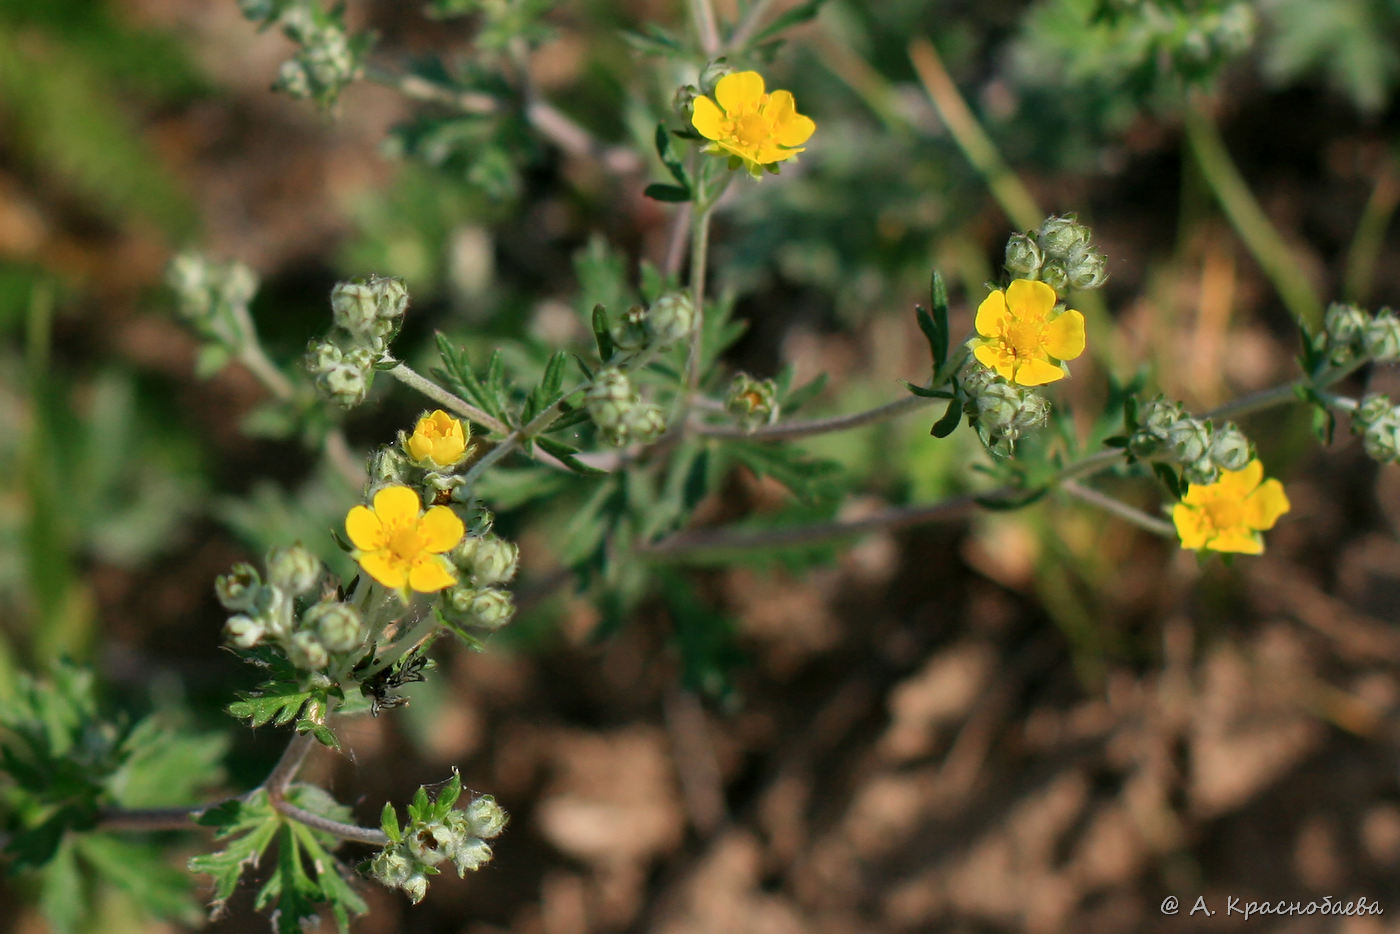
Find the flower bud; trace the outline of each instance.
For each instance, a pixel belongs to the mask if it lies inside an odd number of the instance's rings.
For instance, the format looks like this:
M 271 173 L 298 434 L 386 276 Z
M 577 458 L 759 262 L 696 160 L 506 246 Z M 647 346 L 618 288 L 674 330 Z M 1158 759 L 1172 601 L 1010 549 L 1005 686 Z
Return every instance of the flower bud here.
M 490 631 L 498 630 L 509 622 L 515 610 L 509 592 L 493 588 L 471 588 L 458 585 L 446 590 L 445 604 L 451 618 L 460 624 Z
M 515 543 L 507 541 L 493 535 L 478 537 L 466 536 L 452 555 L 452 559 L 480 588 L 507 583 L 515 575 L 518 564 L 518 547 Z
M 369 457 L 368 474 L 370 484 L 375 486 L 392 485 L 404 485 L 406 473 L 409 466 L 408 460 L 401 451 L 394 447 L 386 445 L 379 448 Z
M 1005 251 L 1005 268 L 1013 278 L 1036 279 L 1040 278 L 1040 270 L 1045 257 L 1043 252 L 1032 236 L 1024 233 L 1015 233 L 1008 240 Z
M 1366 324 L 1363 334 L 1363 340 L 1366 352 L 1376 362 L 1388 363 L 1400 360 L 1400 320 L 1390 308 L 1384 308 L 1371 320 Z
M 1100 288 L 1107 279 L 1106 255 L 1085 247 L 1072 250 L 1066 265 L 1068 283 L 1071 288 L 1079 290 L 1090 290 Z
M 1022 389 L 1020 406 L 1006 436 L 1014 440 L 1031 431 L 1042 427 L 1047 423 L 1051 407 L 1049 400 L 1038 392 L 1028 389 Z
M 371 333 L 378 326 L 378 291 L 367 281 L 337 282 L 331 293 L 330 303 L 335 324 L 349 332 L 357 335 Z
M 409 454 L 419 466 L 430 468 L 450 468 L 459 463 L 467 455 L 470 431 L 462 421 L 439 409 L 421 417 L 416 424 L 412 435 L 407 438 L 405 447 Z
M 1381 463 L 1390 463 L 1400 459 L 1400 421 L 1392 417 L 1385 417 L 1366 427 L 1362 435 L 1363 447 L 1368 456 Z
M 274 90 L 283 92 L 296 99 L 304 99 L 312 96 L 313 92 L 311 78 L 306 69 L 298 59 L 290 59 L 283 62 L 279 68 L 278 75 L 273 84 Z
M 298 544 L 284 548 L 275 548 L 269 551 L 266 562 L 270 584 L 283 590 L 293 596 L 299 596 L 309 592 L 315 587 L 321 576 L 323 569 L 321 560 Z
M 957 378 L 957 385 L 964 398 L 966 411 L 971 415 L 976 416 L 975 401 L 985 387 L 997 379 L 995 372 L 970 356 L 967 362 L 960 371 Z
M 222 300 L 233 306 L 246 307 L 255 295 L 259 285 L 259 277 L 250 267 L 240 261 L 232 261 L 224 267 L 219 285 L 219 293 Z
M 359 612 L 350 604 L 332 601 L 324 601 L 308 609 L 303 615 L 302 622 L 307 629 L 314 629 L 319 640 L 329 653 L 348 653 L 361 648 L 368 634 Z
M 408 291 L 404 279 L 394 276 L 371 276 L 368 282 L 375 292 L 377 316 L 383 321 L 396 321 L 405 314 L 409 299 Z
M 403 887 L 414 873 L 414 865 L 403 844 L 388 846 L 376 854 L 370 862 L 370 876 L 387 887 L 394 888 Z
M 605 438 L 619 447 L 627 442 L 628 438 L 626 423 L 629 413 L 639 400 L 626 373 L 616 367 L 607 367 L 599 371 L 592 386 L 587 391 L 585 405 L 590 416 Z
M 1353 304 L 1333 302 L 1327 309 L 1324 318 L 1324 329 L 1329 339 L 1329 343 L 1334 346 L 1357 346 L 1361 343 L 1370 323 L 1370 317 L 1361 309 Z
M 1069 274 L 1062 260 L 1055 259 L 1046 261 L 1042 266 L 1040 272 L 1040 279 L 1054 290 L 1057 294 L 1065 291 L 1069 283 Z
M 186 252 L 178 255 L 171 260 L 166 271 L 166 282 L 175 293 L 181 314 L 194 322 L 208 315 L 212 308 L 209 264 L 206 258 L 198 253 Z
M 461 878 L 468 872 L 478 870 L 492 859 L 493 853 L 491 846 L 482 839 L 473 836 L 458 840 L 451 849 L 449 855 Z
M 369 391 L 369 376 L 364 370 L 348 365 L 343 365 L 333 368 L 319 375 L 315 381 L 318 391 L 330 401 L 344 408 L 351 408 L 363 402 Z
M 407 835 L 406 840 L 409 852 L 419 862 L 428 866 L 434 866 L 446 859 L 448 848 L 455 842 L 451 831 L 444 823 L 435 822 L 419 826 Z
M 640 403 L 631 408 L 627 414 L 624 423 L 626 437 L 634 442 L 645 443 L 653 441 L 663 433 L 666 427 L 665 414 L 659 405 L 648 403 Z
M 330 662 L 329 654 L 316 633 L 308 630 L 303 630 L 292 634 L 287 647 L 287 657 L 293 666 L 301 670 L 311 671 L 324 669 Z
M 425 896 L 428 886 L 428 879 L 426 875 L 420 872 L 412 875 L 401 887 L 402 891 L 406 894 L 412 904 L 419 904 Z
M 493 796 L 483 795 L 473 799 L 467 807 L 463 809 L 472 834 L 485 839 L 493 839 L 502 832 L 508 820 L 507 812 L 496 802 Z
M 479 501 L 470 501 L 453 508 L 463 522 L 468 536 L 477 537 L 488 535 L 492 530 L 494 523 L 494 514 Z
M 216 596 L 225 609 L 235 612 L 249 611 L 255 607 L 261 587 L 260 575 L 254 567 L 246 563 L 239 563 L 234 565 L 229 574 L 219 576 L 215 582 Z
M 1221 468 L 1208 455 L 1197 461 L 1186 465 L 1183 469 L 1183 475 L 1188 483 L 1201 486 L 1213 484 L 1219 479 Z
M 733 68 L 725 58 L 722 57 L 707 63 L 701 72 L 699 86 L 702 93 L 710 97 L 714 96 L 716 86 L 721 79 L 733 72 Z
M 694 309 L 691 297 L 688 293 L 680 291 L 671 291 L 659 296 L 649 309 L 649 327 L 658 345 L 663 346 L 685 339 L 690 335 L 694 322 Z
M 1184 416 L 1179 404 L 1170 402 L 1163 398 L 1159 397 L 1145 404 L 1139 412 L 1139 424 L 1145 432 L 1162 441 L 1167 441 L 1172 426 Z
M 229 618 L 225 623 L 224 632 L 225 639 L 232 645 L 241 649 L 249 649 L 259 644 L 267 633 L 266 627 L 259 621 L 243 614 L 238 614 Z
M 306 353 L 303 359 L 303 367 L 313 376 L 322 374 L 343 365 L 343 353 L 337 345 L 329 341 L 323 340 L 312 340 L 308 345 Z
M 646 347 L 650 340 L 647 309 L 639 305 L 633 305 L 619 317 L 612 329 L 613 341 L 620 350 L 631 352 L 640 350 Z
M 678 87 L 672 99 L 672 111 L 686 125 L 691 125 L 694 111 L 694 100 L 701 92 L 693 85 L 687 84 Z
M 977 396 L 975 400 L 976 418 L 992 435 L 1001 435 L 1014 424 L 1019 411 L 1021 402 L 1021 394 L 1017 387 L 1004 381 L 995 381 L 987 384 Z
M 1388 396 L 1378 393 L 1370 393 L 1362 398 L 1353 416 L 1354 421 L 1363 425 L 1368 425 L 1390 417 L 1392 410 L 1392 403 Z
M 738 417 L 741 427 L 746 431 L 752 431 L 761 426 L 772 423 L 777 417 L 779 408 L 776 385 L 772 379 L 758 380 L 740 371 L 732 380 L 726 396 L 726 411 Z
M 1188 416 L 1180 418 L 1168 429 L 1167 442 L 1171 449 L 1173 458 L 1180 464 L 1191 464 L 1199 461 L 1207 455 L 1210 447 L 1210 436 L 1206 425 L 1198 419 Z
M 1209 451 L 1209 459 L 1224 470 L 1233 471 L 1241 470 L 1254 459 L 1253 445 L 1240 429 L 1232 423 L 1228 423 L 1214 432 Z
M 1040 246 L 1049 256 L 1061 258 L 1067 257 L 1076 246 L 1088 246 L 1091 238 L 1090 230 L 1086 226 L 1079 223 L 1075 214 L 1060 216 L 1050 216 L 1043 221 L 1037 237 Z

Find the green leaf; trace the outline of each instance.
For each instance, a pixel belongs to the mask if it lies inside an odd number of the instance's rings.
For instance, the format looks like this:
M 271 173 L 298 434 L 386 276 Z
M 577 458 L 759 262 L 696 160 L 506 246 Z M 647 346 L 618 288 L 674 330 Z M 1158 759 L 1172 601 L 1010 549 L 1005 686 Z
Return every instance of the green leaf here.
M 598 350 L 600 360 L 605 364 L 611 360 L 615 352 L 606 310 L 602 304 L 596 304 L 593 308 L 591 319 L 591 324 Z
M 789 415 L 798 410 L 819 396 L 825 388 L 829 374 L 824 371 L 805 384 L 787 393 L 780 392 L 780 405 L 782 412 Z
M 621 31 L 622 39 L 640 52 L 651 54 L 672 55 L 686 51 L 686 44 L 654 24 L 647 24 L 642 28 L 646 31 L 642 33 L 626 30 Z
M 588 475 L 606 475 L 608 471 L 593 467 L 577 459 L 578 449 L 556 439 L 545 436 L 539 436 L 533 440 L 545 451 L 558 459 L 567 467 L 577 473 Z
M 181 921 L 186 924 L 198 924 L 202 913 L 193 897 L 188 873 L 169 865 L 160 849 L 145 843 L 113 835 L 90 834 L 75 838 L 76 849 L 83 861 L 90 865 L 101 880 L 124 892 L 151 917 Z
M 926 398 L 949 399 L 953 399 L 953 394 L 947 390 L 935 389 L 919 386 L 907 380 L 902 380 L 909 392 L 917 396 Z
M 672 148 L 669 135 L 664 124 L 658 123 L 655 134 L 655 146 L 659 157 L 674 179 L 679 187 L 686 191 L 688 200 L 691 184 L 681 160 Z
M 760 46 L 792 27 L 808 22 L 816 17 L 826 0 L 805 0 L 807 1 L 786 11 L 777 17 L 767 26 L 757 32 L 749 41 L 749 46 Z
M 264 791 L 259 790 L 248 798 L 228 801 L 203 813 L 196 822 L 214 828 L 216 839 L 229 841 L 221 850 L 191 858 L 187 865 L 191 872 L 211 876 L 215 882 L 211 906 L 213 915 L 217 917 L 236 888 L 244 870 L 256 866 L 281 825 L 281 818 L 270 806 Z
M 675 203 L 687 202 L 691 200 L 692 196 L 691 190 L 687 187 L 658 183 L 654 183 L 647 186 L 643 193 L 646 197 L 660 202 Z
M 396 844 L 402 841 L 402 834 L 395 809 L 392 803 L 386 801 L 381 812 L 381 822 L 380 827 L 389 839 Z
M 53 856 L 41 870 L 39 890 L 39 906 L 44 917 L 59 934 L 69 934 L 78 930 L 80 924 L 91 911 L 90 901 L 83 885 L 83 875 L 78 863 L 74 846 L 71 840 L 55 850 Z
M 1017 494 L 996 497 L 990 496 L 974 497 L 974 501 L 982 507 L 991 511 L 1011 511 L 1021 509 L 1033 504 L 1043 498 L 1050 490 L 1050 486 L 1044 486 Z
M 779 482 L 805 503 L 830 499 L 840 494 L 840 484 L 837 478 L 842 474 L 842 467 L 834 461 L 813 459 L 800 450 L 784 446 L 745 442 L 736 442 L 726 446 L 726 452 L 745 465 L 759 477 L 769 477 Z
M 1184 490 L 1182 479 L 1174 469 L 1162 462 L 1154 462 L 1152 466 L 1154 474 L 1167 490 L 1171 497 L 1178 500 L 1182 497 Z
M 315 692 L 301 687 L 297 682 L 285 680 L 271 680 L 261 684 L 251 692 L 239 692 L 239 699 L 226 708 L 228 713 L 236 718 L 248 720 L 250 726 L 256 728 L 271 722 L 276 726 L 283 726 L 297 717 L 305 704 L 313 699 Z
M 963 414 L 962 404 L 954 398 L 949 404 L 943 415 L 931 428 L 931 435 L 936 438 L 943 438 L 949 436 L 960 424 Z

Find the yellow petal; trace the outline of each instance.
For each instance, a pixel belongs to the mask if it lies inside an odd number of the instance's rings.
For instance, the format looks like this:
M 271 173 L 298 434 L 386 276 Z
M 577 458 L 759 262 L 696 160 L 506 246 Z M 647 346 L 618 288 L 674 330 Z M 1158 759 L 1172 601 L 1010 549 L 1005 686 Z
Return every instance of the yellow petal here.
M 1025 386 L 1037 386 L 1047 384 L 1062 379 L 1065 375 L 1064 370 L 1059 366 L 1044 359 L 1031 358 L 1024 361 L 1015 372 L 1015 382 Z
M 414 560 L 408 574 L 408 585 L 414 591 L 428 593 L 439 591 L 456 583 L 456 577 L 448 571 L 446 559 L 433 555 L 423 554 Z
M 384 550 L 364 553 L 356 556 L 361 568 L 380 584 L 390 589 L 399 590 L 408 582 L 408 564 L 401 559 L 393 557 L 391 552 Z
M 997 290 L 990 293 L 979 305 L 975 318 L 975 327 L 977 332 L 985 337 L 995 337 L 999 335 L 1002 323 L 1008 315 L 1007 305 L 1005 295 L 1002 291 Z
M 420 501 L 416 492 L 406 486 L 396 485 L 383 488 L 375 496 L 373 502 L 374 512 L 382 523 L 388 526 L 400 526 L 417 520 L 420 510 Z
M 1207 547 L 1211 550 L 1219 552 L 1238 553 L 1258 555 L 1263 553 L 1264 547 L 1261 539 L 1257 532 L 1241 528 L 1233 528 L 1222 531 L 1208 543 Z
M 1053 308 L 1056 298 L 1054 290 L 1043 282 L 1034 280 L 1016 279 L 1007 287 L 1005 300 L 1013 315 L 1023 320 L 1045 318 Z
M 711 140 L 717 140 L 723 137 L 722 125 L 725 118 L 723 113 L 717 105 L 707 97 L 702 96 L 695 99 L 693 103 L 692 125 L 704 137 Z
M 1047 324 L 1042 333 L 1044 348 L 1049 355 L 1060 360 L 1071 360 L 1077 358 L 1085 349 L 1085 321 L 1083 315 L 1075 310 L 1068 310 Z
M 1222 497 L 1227 497 L 1241 503 L 1258 487 L 1263 479 L 1264 470 L 1261 462 L 1256 458 L 1239 471 L 1222 471 L 1221 478 L 1215 485 Z
M 973 344 L 973 353 L 975 358 L 986 367 L 1000 373 L 999 366 L 1001 355 L 995 345 L 991 342 L 978 341 Z M 1009 379 L 1009 374 L 1001 374 Z
M 733 116 L 758 107 L 764 94 L 765 88 L 764 80 L 758 72 L 752 71 L 731 73 L 720 79 L 715 88 L 715 99 L 728 115 Z
M 1280 517 L 1291 509 L 1291 505 L 1280 482 L 1274 478 L 1263 482 L 1254 493 L 1247 497 L 1244 503 L 1245 516 L 1244 521 L 1249 527 L 1259 530 L 1266 530 L 1272 528 Z
M 370 551 L 384 547 L 387 541 L 381 521 L 375 513 L 363 505 L 356 505 L 348 512 L 345 522 L 345 529 L 348 537 L 357 550 Z
M 425 552 L 439 553 L 444 552 L 456 546 L 464 534 L 464 526 L 460 518 L 447 506 L 432 506 L 419 521 L 418 528 L 419 539 Z
M 407 445 L 410 454 L 415 461 L 422 461 L 428 459 L 432 451 L 432 441 L 420 430 L 416 430 L 408 439 Z
M 768 104 L 764 109 L 764 115 L 773 122 L 775 140 L 785 147 L 796 147 L 806 142 L 815 130 L 815 121 L 796 112 L 795 102 L 791 93 L 785 90 L 779 90 L 771 93 Z
M 1206 537 L 1206 527 L 1201 513 L 1182 503 L 1178 503 L 1173 507 L 1172 518 L 1183 548 L 1197 550 L 1205 547 Z

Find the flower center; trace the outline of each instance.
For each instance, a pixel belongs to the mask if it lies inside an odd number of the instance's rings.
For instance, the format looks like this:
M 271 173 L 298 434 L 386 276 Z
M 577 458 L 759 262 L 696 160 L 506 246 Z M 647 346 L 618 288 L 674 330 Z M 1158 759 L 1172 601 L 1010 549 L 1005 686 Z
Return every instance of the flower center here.
M 424 548 L 419 534 L 417 522 L 392 529 L 388 537 L 388 550 L 398 559 L 405 561 L 410 561 L 419 555 Z
M 731 134 L 743 146 L 756 149 L 761 147 L 770 137 L 770 128 L 766 122 L 759 114 L 755 113 L 737 117 L 733 120 Z
M 1008 345 L 1013 356 L 1028 357 L 1036 354 L 1040 349 L 1042 342 L 1042 323 L 1038 321 L 1018 321 L 1009 323 L 1005 328 L 1003 340 Z
M 1241 504 L 1232 500 L 1219 499 L 1204 505 L 1202 509 L 1209 523 L 1218 531 L 1234 528 L 1243 525 L 1244 511 Z

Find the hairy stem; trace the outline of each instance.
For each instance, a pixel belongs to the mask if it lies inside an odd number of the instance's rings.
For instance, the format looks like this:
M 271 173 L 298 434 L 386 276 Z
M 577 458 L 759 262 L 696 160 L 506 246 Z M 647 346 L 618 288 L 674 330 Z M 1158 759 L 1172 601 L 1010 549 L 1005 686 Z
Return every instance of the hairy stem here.
M 345 840 L 381 847 L 387 846 L 390 841 L 384 832 L 376 828 L 368 828 L 336 821 L 295 806 L 284 800 L 276 800 L 273 805 L 279 814 L 313 829 L 324 832 Z
M 712 57 L 720 50 L 720 39 L 712 0 L 690 0 L 689 5 L 696 32 L 697 39 L 702 53 L 708 57 Z
M 1175 538 L 1176 534 L 1174 526 L 1170 523 L 1152 516 L 1120 500 L 1072 480 L 1068 480 L 1060 483 L 1060 489 L 1078 499 L 1112 514 L 1130 523 L 1157 535 L 1169 538 Z
M 274 767 L 262 784 L 275 804 L 282 799 L 312 748 L 318 742 L 310 733 L 298 733 L 292 738 Z
M 774 0 L 755 0 L 747 12 L 731 34 L 727 44 L 728 49 L 738 49 L 743 47 L 754 33 L 765 18 Z
M 847 430 L 897 417 L 951 397 L 949 393 L 936 399 L 910 395 L 868 410 L 848 415 L 782 423 L 760 427 L 752 431 L 729 425 L 719 425 L 693 422 L 690 429 L 696 434 L 708 437 L 764 441 L 782 441 Z
M 1322 321 L 1322 304 L 1297 262 L 1294 252 L 1284 240 L 1257 202 L 1230 156 L 1217 127 L 1200 103 L 1186 111 L 1184 125 L 1191 152 L 1204 178 L 1236 231 L 1275 289 L 1283 303 L 1298 323 L 1314 331 Z
M 484 411 L 443 388 L 415 371 L 400 361 L 387 373 L 406 385 L 455 413 L 499 434 L 509 434 L 509 427 Z

